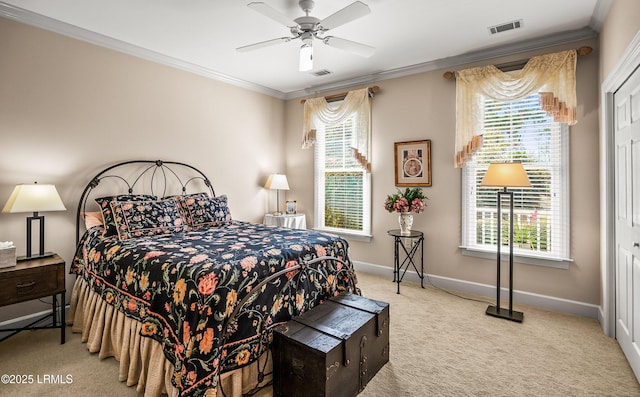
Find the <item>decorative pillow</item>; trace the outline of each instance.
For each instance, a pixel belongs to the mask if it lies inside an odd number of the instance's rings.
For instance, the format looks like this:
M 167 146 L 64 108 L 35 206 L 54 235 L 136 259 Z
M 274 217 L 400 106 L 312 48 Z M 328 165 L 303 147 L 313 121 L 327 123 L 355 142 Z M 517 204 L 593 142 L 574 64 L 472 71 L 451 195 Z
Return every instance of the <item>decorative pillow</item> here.
M 180 205 L 187 222 L 189 226 L 195 229 L 209 227 L 215 227 L 223 225 L 231 221 L 231 215 L 228 206 L 227 196 L 223 195 L 218 197 L 200 196 L 186 196 L 179 199 Z
M 99 211 L 95 211 L 97 212 L 84 212 L 81 214 L 84 218 L 85 222 L 85 226 L 88 231 L 91 227 L 102 226 L 104 225 L 104 220 L 101 212 Z
M 170 234 L 180 232 L 187 230 L 187 225 L 175 199 L 169 199 L 167 200 L 133 201 L 116 201 L 112 202 L 112 207 L 118 236 L 121 240 L 125 240 L 138 237 L 152 236 L 162 234 Z
M 143 195 L 123 194 L 125 195 L 107 196 L 95 199 L 101 210 L 105 226 L 104 237 L 114 236 L 118 234 L 112 211 L 111 202 L 114 201 L 132 201 L 153 200 L 157 200 L 157 197 L 153 195 Z
M 191 197 L 209 197 L 209 194 L 205 192 L 198 192 L 200 193 L 185 194 L 166 196 L 162 198 L 165 199 L 174 199 L 178 200 Z
M 202 192 L 198 193 L 182 195 L 167 196 L 163 199 L 171 198 L 175 199 L 178 203 L 178 204 L 188 226 L 192 226 L 191 219 L 189 212 L 189 206 L 193 205 L 193 200 L 201 198 L 206 198 L 210 197 L 209 194 Z

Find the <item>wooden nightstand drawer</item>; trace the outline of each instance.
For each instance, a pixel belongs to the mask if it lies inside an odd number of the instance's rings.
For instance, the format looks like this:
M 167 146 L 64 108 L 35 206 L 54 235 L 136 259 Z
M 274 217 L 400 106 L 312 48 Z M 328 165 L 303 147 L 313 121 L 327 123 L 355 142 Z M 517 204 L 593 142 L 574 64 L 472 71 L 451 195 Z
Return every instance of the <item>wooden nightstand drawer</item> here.
M 2 306 L 44 297 L 64 292 L 65 291 L 64 262 L 58 257 L 54 257 L 24 262 L 19 262 L 17 266 L 12 268 L 5 268 L 0 271 L 0 306 Z
M 50 256 L 19 261 L 15 267 L 0 268 L 0 306 L 8 305 L 49 296 L 52 298 L 51 312 L 35 322 L 21 328 L 0 329 L 0 332 L 13 332 L 1 338 L 0 342 L 20 331 L 27 329 L 60 328 L 61 334 L 61 344 L 65 343 L 65 263 L 60 256 L 54 254 Z M 38 323 L 48 317 L 52 317 L 52 325 L 38 325 Z M 56 299 L 60 293 L 60 302 Z

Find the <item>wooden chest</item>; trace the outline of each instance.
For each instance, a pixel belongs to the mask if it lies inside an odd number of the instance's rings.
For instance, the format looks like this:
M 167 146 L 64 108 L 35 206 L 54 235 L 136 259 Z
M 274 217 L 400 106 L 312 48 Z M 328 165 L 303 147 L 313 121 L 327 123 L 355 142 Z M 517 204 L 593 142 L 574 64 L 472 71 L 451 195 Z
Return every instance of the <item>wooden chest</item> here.
M 389 360 L 389 304 L 355 295 L 346 295 L 332 298 L 324 303 L 282 325 L 275 327 L 273 335 L 274 397 L 356 396 Z

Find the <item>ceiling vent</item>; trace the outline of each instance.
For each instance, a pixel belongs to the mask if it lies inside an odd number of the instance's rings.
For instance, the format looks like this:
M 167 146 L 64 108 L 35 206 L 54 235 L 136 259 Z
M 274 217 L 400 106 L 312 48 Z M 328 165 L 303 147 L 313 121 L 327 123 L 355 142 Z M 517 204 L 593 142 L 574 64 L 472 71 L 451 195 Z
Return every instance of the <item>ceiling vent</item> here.
M 494 26 L 488 28 L 491 34 L 495 34 L 505 32 L 511 30 L 518 29 L 522 27 L 522 19 L 510 22 Z
M 322 69 L 311 73 L 313 75 L 317 77 L 323 76 L 326 75 L 333 73 L 326 69 Z

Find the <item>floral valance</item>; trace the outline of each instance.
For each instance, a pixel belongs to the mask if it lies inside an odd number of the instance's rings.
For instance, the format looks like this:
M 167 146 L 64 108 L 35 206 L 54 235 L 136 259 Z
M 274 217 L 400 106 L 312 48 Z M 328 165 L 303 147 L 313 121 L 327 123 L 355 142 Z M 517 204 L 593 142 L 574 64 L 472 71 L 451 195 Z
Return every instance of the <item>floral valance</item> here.
M 557 121 L 571 125 L 576 123 L 576 106 L 577 108 L 575 73 L 577 54 L 575 49 L 531 58 L 522 69 L 509 72 L 503 72 L 493 65 L 463 70 L 456 72 L 456 111 L 455 166 L 462 167 L 465 163 L 482 144 L 483 122 L 483 98 L 487 97 L 500 101 L 516 101 L 539 91 L 541 107 Z
M 370 127 L 371 107 L 369 93 L 369 88 L 364 88 L 359 90 L 351 91 L 347 94 L 344 100 L 337 106 L 332 106 L 326 101 L 325 97 L 314 98 L 306 100 L 304 104 L 302 149 L 313 147 L 316 139 L 316 123 L 320 122 L 326 125 L 333 125 L 343 122 L 355 113 L 355 134 L 353 134 L 351 145 L 353 155 L 369 173 L 371 169 L 370 159 L 371 147 Z

